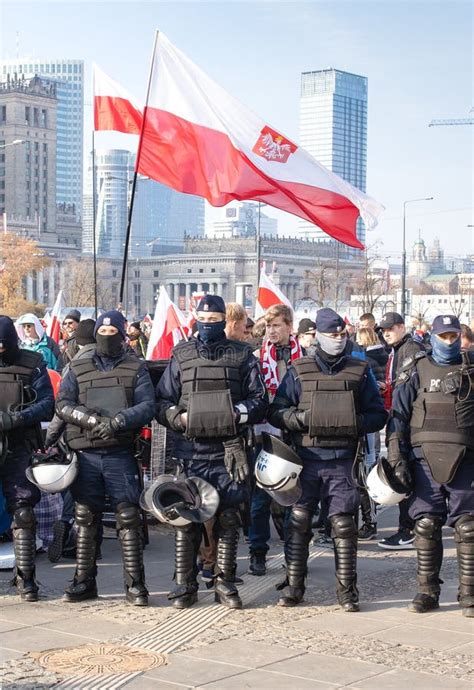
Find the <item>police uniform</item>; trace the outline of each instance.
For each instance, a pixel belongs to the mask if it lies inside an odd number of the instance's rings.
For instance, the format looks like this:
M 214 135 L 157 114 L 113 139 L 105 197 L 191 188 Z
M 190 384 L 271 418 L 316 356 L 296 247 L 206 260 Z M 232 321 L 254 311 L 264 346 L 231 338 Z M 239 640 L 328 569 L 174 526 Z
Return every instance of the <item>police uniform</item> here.
M 57 415 L 67 423 L 63 438 L 70 449 L 77 451 L 79 459 L 79 473 L 70 490 L 75 501 L 75 519 L 78 530 L 76 552 L 77 565 L 73 583 L 65 592 L 65 600 L 74 602 L 96 597 L 96 555 L 98 528 L 107 494 L 115 511 L 123 559 L 126 600 L 135 605 L 146 605 L 148 593 L 144 581 L 143 542 L 139 504 L 140 486 L 134 454 L 134 444 L 137 431 L 150 422 L 154 414 L 154 391 L 150 376 L 144 362 L 124 351 L 125 331 L 125 319 L 119 311 L 110 311 L 101 315 L 95 324 L 96 349 L 87 356 L 73 359 L 61 384 L 56 407 Z M 102 325 L 115 327 L 119 331 L 114 335 L 102 335 L 97 333 Z
M 258 363 L 248 343 L 226 339 L 224 330 L 225 320 L 210 325 L 198 321 L 198 337 L 178 344 L 173 350 L 172 357 L 157 387 L 157 418 L 160 423 L 177 432 L 173 453 L 183 464 L 186 475 L 200 477 L 214 486 L 219 493 L 220 503 L 214 528 L 217 539 L 217 578 L 215 582 L 215 600 L 232 608 L 239 608 L 242 604 L 234 583 L 239 529 L 239 506 L 248 500 L 246 476 L 248 471 L 244 436 L 248 425 L 260 422 L 266 414 L 267 396 L 261 377 Z M 176 530 L 175 573 L 177 587 L 169 596 L 176 608 L 184 608 L 192 605 L 197 599 L 196 560 L 201 538 L 201 526 L 194 523 Z M 225 314 L 225 304 L 219 296 L 206 295 L 197 306 L 197 312 L 207 311 Z M 186 429 L 182 426 L 181 416 L 185 411 L 187 415 Z
M 12 320 L 6 316 L 0 316 L 0 360 L 0 476 L 7 509 L 13 516 L 13 533 L 16 568 L 15 579 L 18 592 L 25 601 L 36 601 L 38 597 L 38 587 L 35 581 L 35 531 L 36 523 L 33 507 L 40 499 L 40 491 L 25 477 L 25 470 L 30 464 L 32 451 L 42 446 L 40 422 L 51 420 L 54 407 L 54 395 L 44 360 L 40 353 L 19 349 L 17 334 Z
M 335 551 L 338 601 L 346 611 L 358 611 L 358 594 L 356 582 L 357 531 L 355 518 L 359 505 L 359 491 L 353 479 L 353 466 L 359 439 L 366 434 L 380 430 L 385 425 L 386 415 L 376 383 L 366 361 L 345 354 L 345 339 L 341 340 L 336 352 L 330 352 L 331 346 L 328 334 L 342 332 L 346 328 L 343 319 L 331 309 L 321 309 L 316 316 L 318 340 L 315 356 L 298 359 L 290 367 L 278 390 L 267 417 L 271 424 L 289 432 L 292 443 L 303 462 L 303 469 L 300 476 L 302 495 L 291 509 L 290 522 L 285 547 L 287 566 L 287 579 L 279 588 L 285 590 L 280 600 L 280 605 L 293 606 L 303 600 L 312 517 L 317 502 L 326 499 Z
M 460 322 L 454 315 L 437 316 L 433 323 L 431 341 L 433 350 L 430 356 L 422 353 L 404 367 L 399 378 L 399 384 L 395 390 L 392 415 L 388 427 L 389 462 L 405 489 L 409 489 L 413 478 L 413 493 L 410 500 L 410 515 L 415 521 L 415 543 L 418 559 L 418 592 L 409 608 L 415 612 L 425 612 L 438 607 L 440 584 L 439 574 L 443 556 L 442 527 L 445 523 L 454 527 L 459 566 L 459 601 L 465 616 L 474 617 L 474 353 L 460 351 L 460 338 L 451 345 L 445 344 L 436 334 L 452 332 L 460 333 Z

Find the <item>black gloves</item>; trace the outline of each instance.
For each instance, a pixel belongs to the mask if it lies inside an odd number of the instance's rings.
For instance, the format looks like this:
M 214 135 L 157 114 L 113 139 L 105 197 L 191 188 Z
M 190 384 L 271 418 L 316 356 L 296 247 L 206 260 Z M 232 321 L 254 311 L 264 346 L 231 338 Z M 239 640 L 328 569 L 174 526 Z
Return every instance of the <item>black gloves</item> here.
M 392 470 L 392 479 L 401 487 L 404 492 L 408 493 L 412 491 L 413 487 L 413 477 L 410 463 L 406 456 L 401 452 L 398 438 L 390 438 L 388 445 L 388 463 Z
M 165 416 L 167 424 L 171 429 L 179 433 L 184 431 L 185 429 L 181 421 L 181 414 L 187 411 L 184 408 L 174 405 L 168 408 L 165 413 Z
M 93 436 L 101 439 L 105 441 L 113 439 L 117 433 L 122 429 L 125 423 L 122 416 L 118 414 L 115 418 L 101 417 L 99 423 L 93 428 Z
M 232 480 L 238 483 L 243 483 L 247 478 L 249 474 L 249 467 L 247 455 L 245 447 L 244 438 L 236 437 L 231 439 L 224 441 L 223 445 L 225 450 L 224 461 L 227 471 Z
M 307 431 L 308 427 L 308 420 L 309 412 L 295 408 L 290 408 L 287 410 L 285 410 L 282 417 L 285 428 L 290 431 L 294 431 L 298 432 Z
M 11 414 L 4 412 L 0 412 L 0 432 L 8 432 L 22 425 L 23 421 L 20 414 Z

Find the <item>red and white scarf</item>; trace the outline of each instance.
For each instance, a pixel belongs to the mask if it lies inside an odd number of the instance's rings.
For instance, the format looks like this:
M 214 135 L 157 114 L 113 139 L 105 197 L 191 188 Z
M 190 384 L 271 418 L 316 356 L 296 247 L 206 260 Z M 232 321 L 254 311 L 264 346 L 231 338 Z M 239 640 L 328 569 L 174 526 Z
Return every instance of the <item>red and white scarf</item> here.
M 274 397 L 280 382 L 279 378 L 276 354 L 277 349 L 276 345 L 271 343 L 267 340 L 264 340 L 260 352 L 260 359 L 262 374 L 266 388 L 272 398 Z M 303 356 L 301 347 L 297 339 L 291 335 L 290 338 L 290 362 Z

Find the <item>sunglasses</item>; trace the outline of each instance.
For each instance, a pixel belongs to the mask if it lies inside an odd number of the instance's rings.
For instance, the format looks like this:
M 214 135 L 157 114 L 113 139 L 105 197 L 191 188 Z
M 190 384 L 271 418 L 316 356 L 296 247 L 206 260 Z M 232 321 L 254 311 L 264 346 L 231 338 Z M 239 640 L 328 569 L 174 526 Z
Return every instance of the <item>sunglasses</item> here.
M 66 321 L 62 323 L 64 324 L 62 325 L 67 326 L 71 325 L 75 322 L 73 321 Z

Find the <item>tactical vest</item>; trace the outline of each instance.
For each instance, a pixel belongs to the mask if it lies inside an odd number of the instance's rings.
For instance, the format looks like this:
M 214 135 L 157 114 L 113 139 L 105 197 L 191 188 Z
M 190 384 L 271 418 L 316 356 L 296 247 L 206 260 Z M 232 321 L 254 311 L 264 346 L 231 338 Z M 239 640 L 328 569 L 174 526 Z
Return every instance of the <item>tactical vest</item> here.
M 193 339 L 179 344 L 173 349 L 173 355 L 177 362 L 180 371 L 181 385 L 181 395 L 179 404 L 187 409 L 190 393 L 207 391 L 230 390 L 232 401 L 235 404 L 242 400 L 244 396 L 241 379 L 240 368 L 252 352 L 252 348 L 247 344 L 239 341 L 227 340 L 223 342 L 221 350 L 216 350 L 217 358 L 212 360 L 200 356 L 197 341 Z
M 88 408 L 88 392 L 92 389 L 100 395 L 100 389 L 106 391 L 106 398 L 110 399 L 115 393 L 118 400 L 125 392 L 126 408 L 133 406 L 137 375 L 142 363 L 134 356 L 127 356 L 113 369 L 106 371 L 99 371 L 92 357 L 72 360 L 70 366 L 76 377 L 79 391 L 78 398 L 78 404 Z M 113 439 L 105 440 L 94 438 L 91 432 L 75 425 L 67 424 L 64 438 L 71 449 L 80 450 L 91 448 L 101 448 L 123 446 L 129 446 L 134 443 L 135 431 L 128 431 L 117 434 Z M 115 416 L 118 410 L 110 410 L 109 416 Z
M 367 370 L 367 362 L 353 357 L 347 357 L 345 365 L 343 369 L 334 374 L 322 373 L 314 357 L 305 356 L 292 362 L 301 385 L 301 394 L 298 408 L 309 412 L 319 426 L 317 435 L 311 434 L 311 423 L 308 433 L 295 434 L 296 444 L 306 447 L 339 448 L 348 448 L 355 447 L 357 440 L 357 432 L 354 426 L 355 416 L 359 411 L 360 407 L 359 398 L 359 390 Z
M 420 386 L 413 407 L 410 425 L 412 446 L 422 446 L 428 443 L 444 444 L 474 449 L 474 357 L 469 353 L 464 353 L 462 363 L 450 366 L 436 364 L 434 360 L 426 356 L 416 362 L 416 368 L 419 378 Z
M 19 411 L 30 403 L 35 401 L 36 395 L 31 386 L 32 373 L 44 364 L 44 359 L 40 353 L 21 349 L 15 363 L 9 366 L 0 368 L 0 411 L 7 412 Z M 32 426 L 18 428 L 7 433 L 10 441 L 32 440 L 37 444 L 40 431 L 39 423 Z

